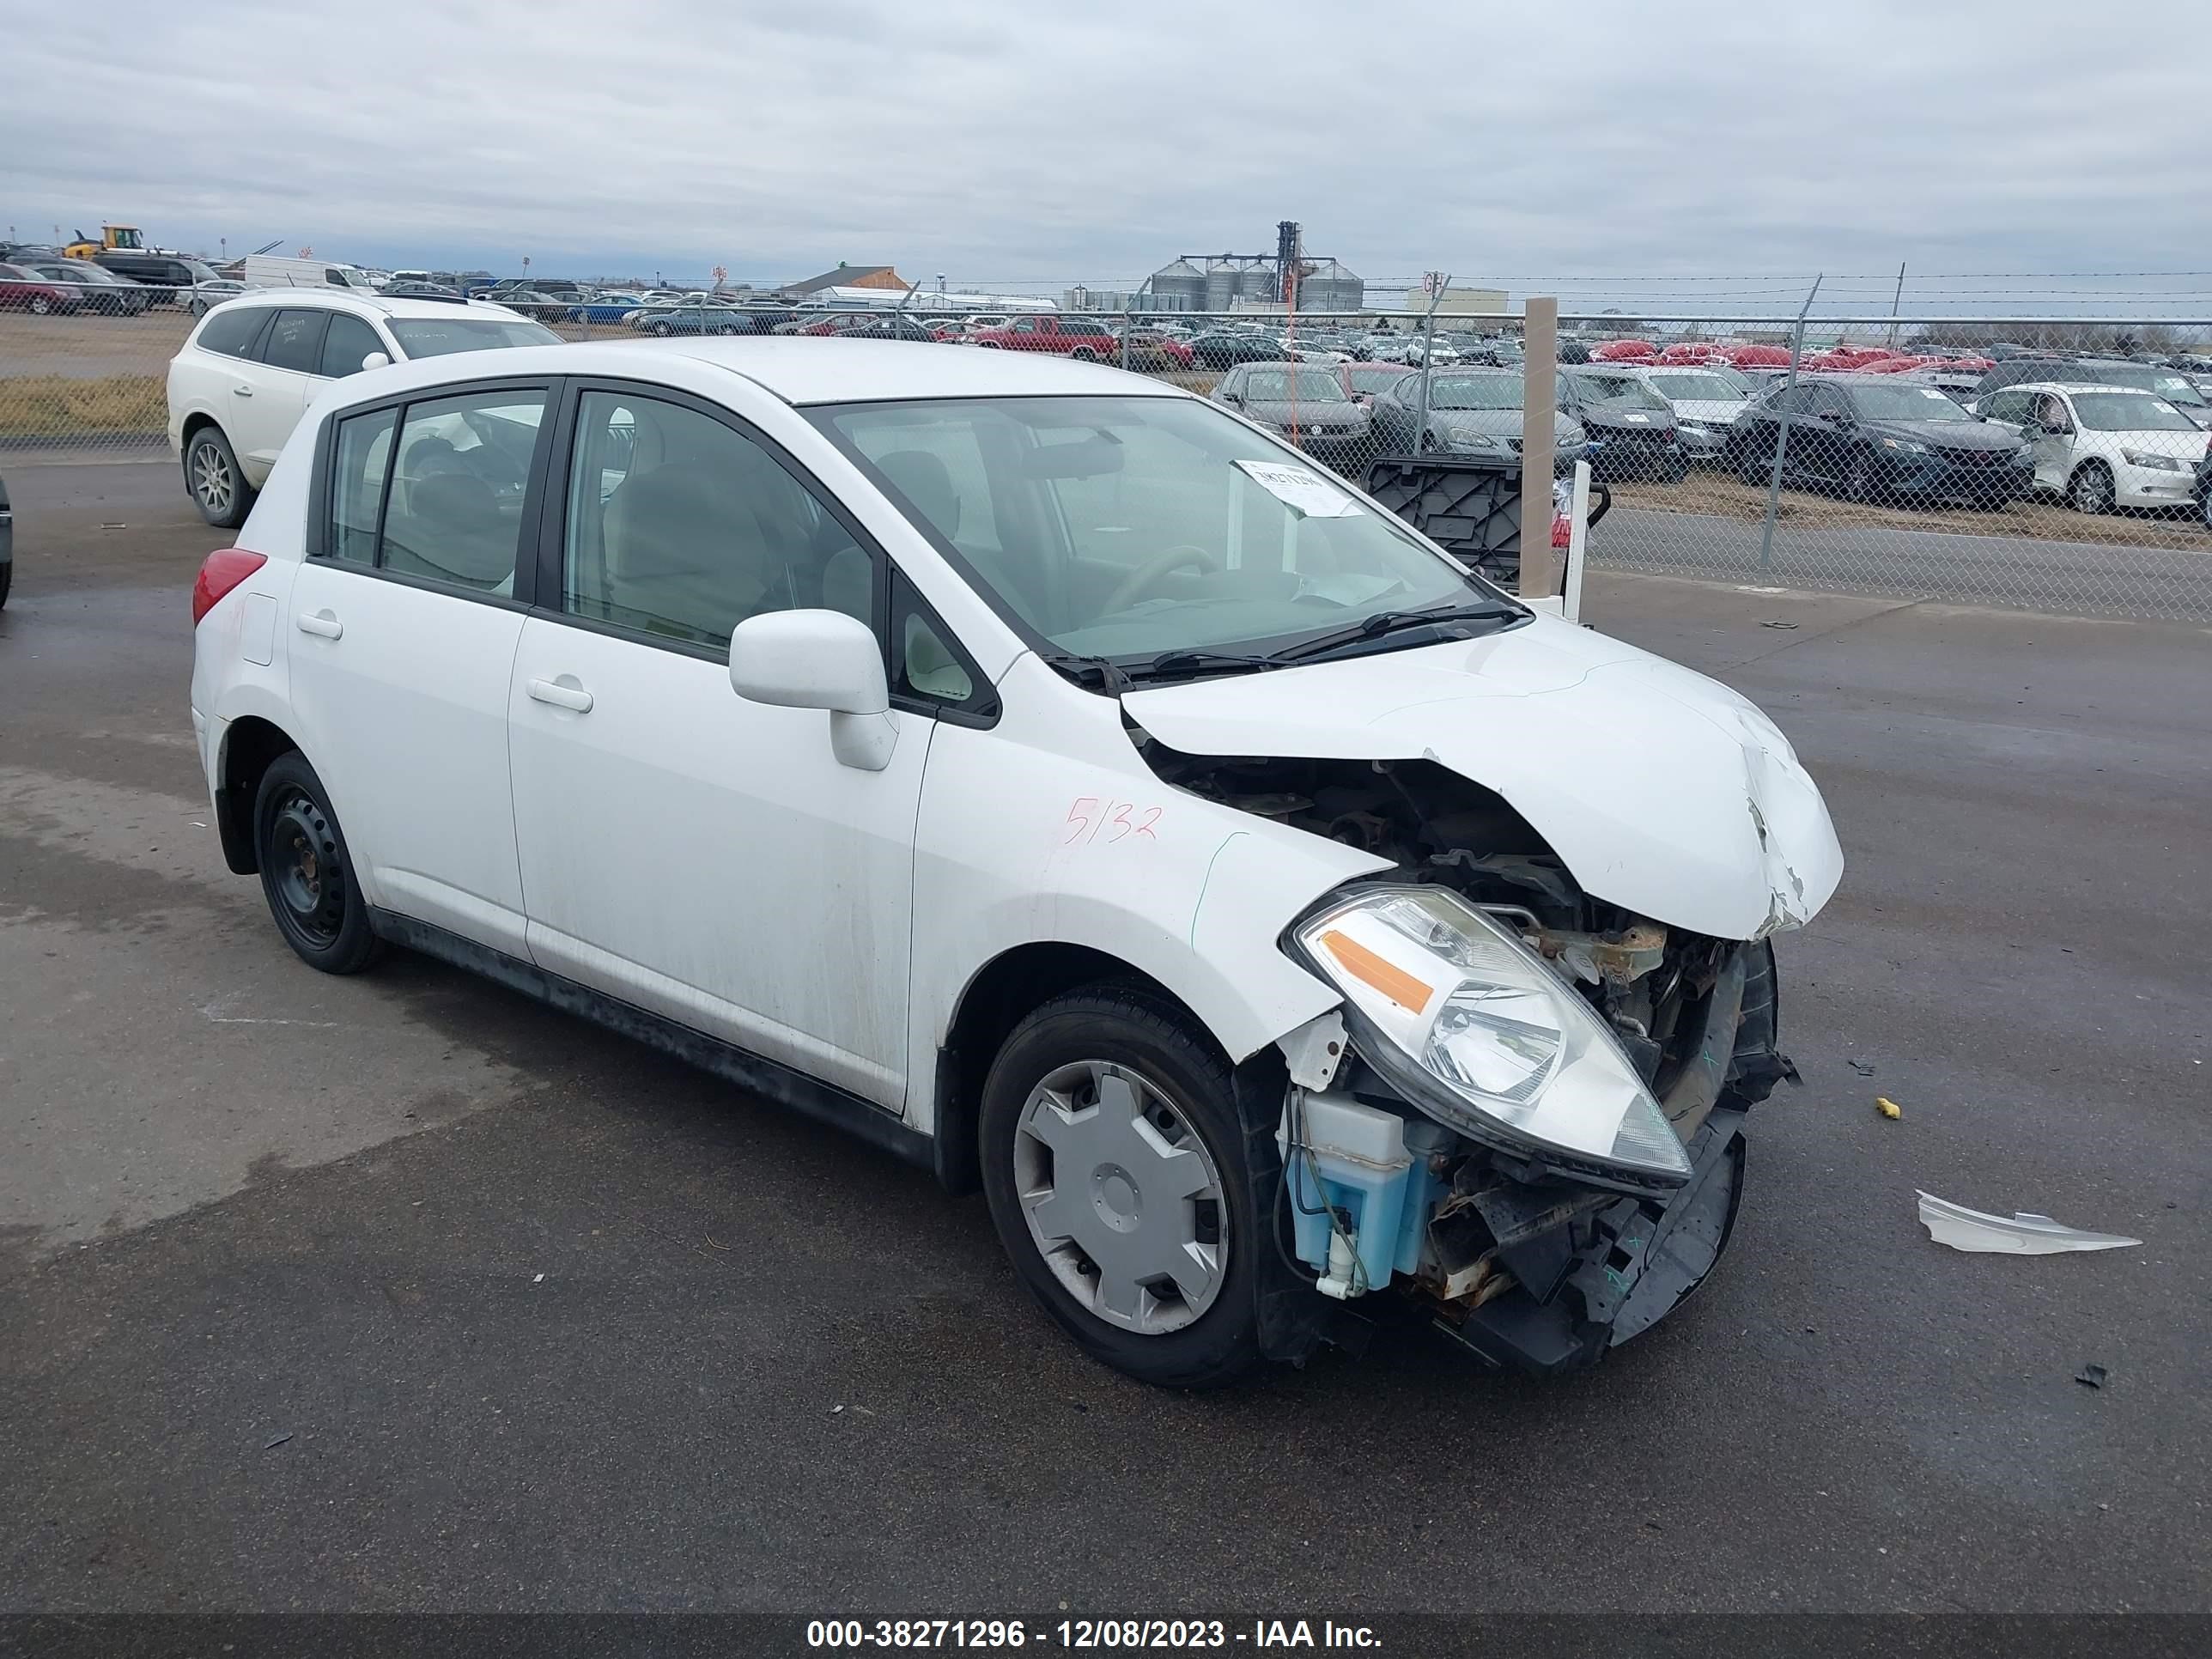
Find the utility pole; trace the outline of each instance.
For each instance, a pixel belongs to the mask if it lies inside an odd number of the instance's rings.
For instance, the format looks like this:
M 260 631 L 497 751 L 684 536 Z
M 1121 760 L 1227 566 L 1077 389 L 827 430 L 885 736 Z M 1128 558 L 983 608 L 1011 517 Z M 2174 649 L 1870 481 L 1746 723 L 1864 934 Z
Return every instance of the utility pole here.
M 1894 320 L 1899 314 L 1902 288 L 1905 274 L 1905 264 L 1901 260 L 1893 303 L 1892 316 L 1893 321 L 1889 333 L 1888 345 L 1893 349 L 1896 346 L 1898 338 L 1898 325 Z

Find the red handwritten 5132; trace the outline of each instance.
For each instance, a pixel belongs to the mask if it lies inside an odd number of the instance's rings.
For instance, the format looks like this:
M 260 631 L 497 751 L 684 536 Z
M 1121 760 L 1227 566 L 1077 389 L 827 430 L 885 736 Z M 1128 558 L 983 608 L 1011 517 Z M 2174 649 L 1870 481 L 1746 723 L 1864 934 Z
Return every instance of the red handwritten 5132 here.
M 1164 811 L 1159 806 L 1142 807 L 1138 804 L 1086 796 L 1077 798 L 1067 811 L 1060 845 L 1088 845 L 1102 840 L 1109 843 L 1135 836 L 1158 842 L 1153 828 Z

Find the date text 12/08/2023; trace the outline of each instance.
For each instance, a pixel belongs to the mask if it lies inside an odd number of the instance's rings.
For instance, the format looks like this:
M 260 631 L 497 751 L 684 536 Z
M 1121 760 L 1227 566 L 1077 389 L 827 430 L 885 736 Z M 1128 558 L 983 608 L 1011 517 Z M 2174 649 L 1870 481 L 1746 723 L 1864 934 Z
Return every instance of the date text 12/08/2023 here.
M 1244 1647 L 1260 1649 L 1318 1648 L 1375 1650 L 1382 1644 L 1372 1627 L 1304 1620 L 1255 1620 L 1245 1628 L 1219 1620 L 1085 1619 L 1032 1623 L 1020 1620 L 814 1620 L 806 1626 L 807 1646 L 817 1649 L 1058 1647 L 1079 1650 L 1129 1650 Z

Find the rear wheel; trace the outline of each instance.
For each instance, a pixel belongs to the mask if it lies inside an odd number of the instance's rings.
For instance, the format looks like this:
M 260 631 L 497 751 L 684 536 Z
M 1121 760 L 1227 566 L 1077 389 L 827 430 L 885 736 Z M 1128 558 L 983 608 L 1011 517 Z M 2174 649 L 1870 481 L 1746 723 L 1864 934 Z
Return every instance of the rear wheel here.
M 1097 355 L 1089 347 L 1079 347 L 1073 349 L 1070 355 L 1073 360 L 1088 362 L 1096 362 Z
M 11 586 L 13 564 L 11 561 L 0 563 L 0 609 L 4 607 Z
M 355 879 L 344 838 L 317 775 L 297 751 L 289 751 L 270 763 L 256 793 L 255 849 L 264 890 L 279 932 L 301 959 L 323 972 L 343 975 L 358 972 L 374 960 L 378 943 L 370 925 L 367 903 Z
M 1771 459 L 1762 459 L 1747 448 L 1739 450 L 1735 461 L 1736 474 L 1740 481 L 1747 485 L 1760 485 L 1770 482 L 1771 469 Z
M 29 301 L 28 308 L 34 314 L 42 316 L 49 314 L 53 311 L 53 304 L 50 298 L 44 295 L 35 295 Z
M 1226 1062 L 1180 1012 L 1136 988 L 1102 986 L 1062 996 L 1037 1009 L 1018 1026 L 996 1057 L 985 1087 L 980 1127 L 983 1182 L 996 1228 L 1025 1286 L 1058 1325 L 1094 1358 L 1140 1381 L 1169 1387 L 1212 1387 L 1235 1380 L 1258 1359 L 1257 1286 L 1265 1237 Z
M 2076 471 L 2069 485 L 2068 499 L 2075 510 L 2086 514 L 2102 514 L 2112 511 L 2115 500 L 2113 480 L 2109 470 L 2100 463 L 2092 462 L 2085 465 Z
M 220 428 L 210 426 L 200 428 L 187 443 L 185 462 L 186 484 L 206 522 L 217 527 L 234 528 L 244 523 L 254 493 L 246 483 L 234 452 Z

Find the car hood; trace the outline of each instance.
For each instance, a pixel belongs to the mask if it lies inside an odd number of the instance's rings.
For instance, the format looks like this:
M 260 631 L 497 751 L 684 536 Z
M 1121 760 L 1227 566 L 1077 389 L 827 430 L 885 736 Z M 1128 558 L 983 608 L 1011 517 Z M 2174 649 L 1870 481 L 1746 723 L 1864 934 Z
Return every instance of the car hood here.
M 1241 406 L 1243 411 L 1253 418 L 1287 428 L 1294 417 L 1301 426 L 1319 423 L 1365 425 L 1370 416 L 1365 406 L 1341 399 L 1334 401 L 1301 400 L 1295 404 L 1286 401 L 1250 401 Z
M 1885 420 L 1862 422 L 1858 430 L 1874 436 L 1894 436 L 1955 451 L 2003 451 L 2019 447 L 2021 441 L 2016 434 L 1994 424 L 1980 422 L 1933 421 L 1928 422 Z
M 1614 433 L 1639 433 L 1671 432 L 1675 422 L 1671 411 L 1613 406 L 1601 404 L 1585 405 L 1578 414 L 1584 427 Z
M 1679 399 L 1672 401 L 1672 408 L 1678 420 L 1726 425 L 1731 423 L 1748 406 L 1748 400 Z
M 1585 891 L 1654 920 L 1722 939 L 1752 939 L 1808 921 L 1836 889 L 1843 859 L 1823 799 L 1782 734 L 1753 704 L 1717 682 L 1599 634 L 1540 615 L 1527 624 L 1485 638 L 1124 694 L 1127 714 L 1158 740 L 1186 754 L 1431 760 L 1499 793 L 1542 835 Z
M 1440 430 L 1450 427 L 1462 427 L 1492 436 L 1522 438 L 1524 428 L 1523 411 L 1517 410 L 1431 409 L 1431 427 Z M 1559 444 L 1581 443 L 1585 434 L 1579 422 L 1563 411 L 1555 416 L 1555 433 Z

